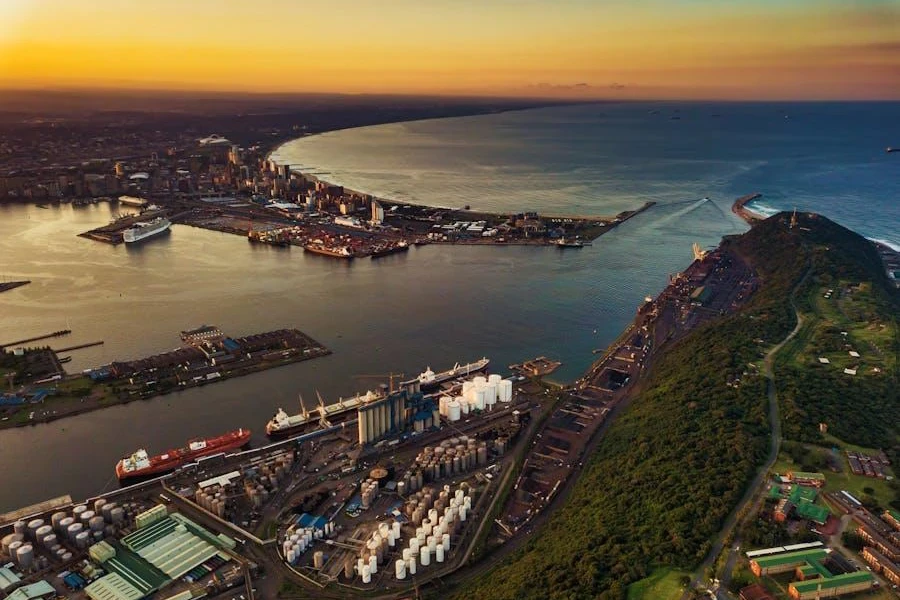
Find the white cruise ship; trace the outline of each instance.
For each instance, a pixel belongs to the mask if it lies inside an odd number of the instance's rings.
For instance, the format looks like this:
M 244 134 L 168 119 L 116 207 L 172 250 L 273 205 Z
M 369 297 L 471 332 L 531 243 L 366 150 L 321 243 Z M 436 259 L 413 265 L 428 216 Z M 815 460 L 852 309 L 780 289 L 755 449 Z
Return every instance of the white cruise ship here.
M 127 243 L 134 243 L 166 231 L 170 228 L 171 224 L 169 220 L 163 217 L 157 217 L 151 221 L 145 222 L 137 222 L 123 232 L 123 240 Z

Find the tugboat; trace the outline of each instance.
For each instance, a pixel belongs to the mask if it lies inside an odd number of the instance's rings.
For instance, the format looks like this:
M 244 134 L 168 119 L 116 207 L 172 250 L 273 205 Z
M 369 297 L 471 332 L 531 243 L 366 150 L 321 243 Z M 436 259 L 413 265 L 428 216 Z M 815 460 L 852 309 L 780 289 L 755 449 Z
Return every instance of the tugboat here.
M 569 248 L 580 248 L 584 247 L 585 243 L 581 240 L 576 238 L 570 239 L 565 238 L 561 238 L 556 241 L 557 247 L 562 249 Z

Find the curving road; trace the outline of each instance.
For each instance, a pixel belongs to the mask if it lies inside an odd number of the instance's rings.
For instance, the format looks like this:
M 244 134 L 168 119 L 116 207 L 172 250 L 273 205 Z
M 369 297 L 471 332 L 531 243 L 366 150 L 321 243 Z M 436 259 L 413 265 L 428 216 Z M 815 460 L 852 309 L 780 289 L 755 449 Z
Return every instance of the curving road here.
M 796 292 L 805 282 L 812 271 L 811 265 L 792 289 L 790 296 L 790 302 L 795 314 L 797 323 L 790 333 L 780 342 L 768 351 L 765 357 L 763 374 L 768 380 L 767 391 L 771 432 L 768 458 L 759 470 L 740 501 L 731 512 L 717 535 L 709 552 L 704 560 L 694 573 L 692 581 L 682 596 L 682 600 L 688 600 L 691 589 L 698 588 L 707 570 L 711 568 L 722 551 L 726 540 L 732 533 L 740 517 L 755 497 L 757 503 L 762 501 L 765 481 L 767 474 L 777 460 L 782 440 L 781 427 L 774 371 L 774 361 L 779 351 L 796 336 L 803 324 L 803 318 L 796 306 L 795 299 Z M 731 546 L 717 595 L 720 599 L 729 597 L 725 591 L 739 553 L 741 541 L 738 537 Z M 747 514 L 753 514 L 753 509 Z

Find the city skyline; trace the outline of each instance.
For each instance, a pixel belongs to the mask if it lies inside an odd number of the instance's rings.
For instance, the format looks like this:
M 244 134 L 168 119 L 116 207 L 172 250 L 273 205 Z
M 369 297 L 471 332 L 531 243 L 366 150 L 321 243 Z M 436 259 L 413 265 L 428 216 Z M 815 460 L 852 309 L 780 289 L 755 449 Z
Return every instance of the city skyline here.
M 786 2 L 744 0 L 721 4 L 695 0 L 639 3 L 574 1 L 559 5 L 540 0 L 474 2 L 470 0 L 397 1 L 383 7 L 357 0 L 297 4 L 283 0 L 266 0 L 251 4 L 202 0 L 183 7 L 173 0 L 154 2 L 152 13 L 139 1 L 68 3 L 57 0 L 9 0 L 0 9 L 0 88 L 127 88 L 259 92 L 386 93 L 544 96 L 583 98 L 784 99 L 900 99 L 900 7 L 895 2 L 875 0 L 862 2 L 793 0 Z

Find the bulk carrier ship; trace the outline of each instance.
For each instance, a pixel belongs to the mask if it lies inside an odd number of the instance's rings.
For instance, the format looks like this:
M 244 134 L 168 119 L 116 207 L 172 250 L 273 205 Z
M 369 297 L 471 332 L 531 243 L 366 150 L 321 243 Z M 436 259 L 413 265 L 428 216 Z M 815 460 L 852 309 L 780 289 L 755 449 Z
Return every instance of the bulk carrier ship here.
M 318 395 L 318 406 L 308 411 L 300 397 L 300 410 L 298 414 L 290 415 L 280 407 L 275 414 L 266 425 L 266 433 L 270 438 L 279 439 L 302 433 L 312 424 L 319 423 L 326 426 L 346 419 L 353 414 L 360 406 L 383 398 L 385 393 L 369 391 L 365 394 L 346 399 L 341 398 L 335 403 L 326 406 L 322 398 Z M 456 364 L 452 369 L 437 373 L 428 368 L 415 379 L 399 383 L 401 387 L 417 383 L 423 391 L 436 389 L 443 383 L 459 377 L 464 377 L 484 371 L 490 362 L 487 357 L 480 360 L 463 365 Z
M 119 480 L 159 475 L 170 472 L 191 461 L 202 457 L 238 449 L 246 445 L 250 441 L 251 433 L 248 429 L 239 429 L 216 437 L 190 440 L 187 446 L 171 450 L 159 455 L 149 456 L 145 449 L 139 449 L 130 456 L 122 459 L 116 464 L 115 471 Z
M 167 219 L 163 217 L 158 217 L 148 222 L 138 222 L 123 231 L 123 240 L 127 243 L 134 243 L 162 233 L 168 230 L 172 223 Z
M 346 246 L 329 246 L 319 241 L 314 241 L 304 245 L 304 249 L 309 252 L 336 258 L 348 259 L 352 259 L 354 256 L 353 252 Z

